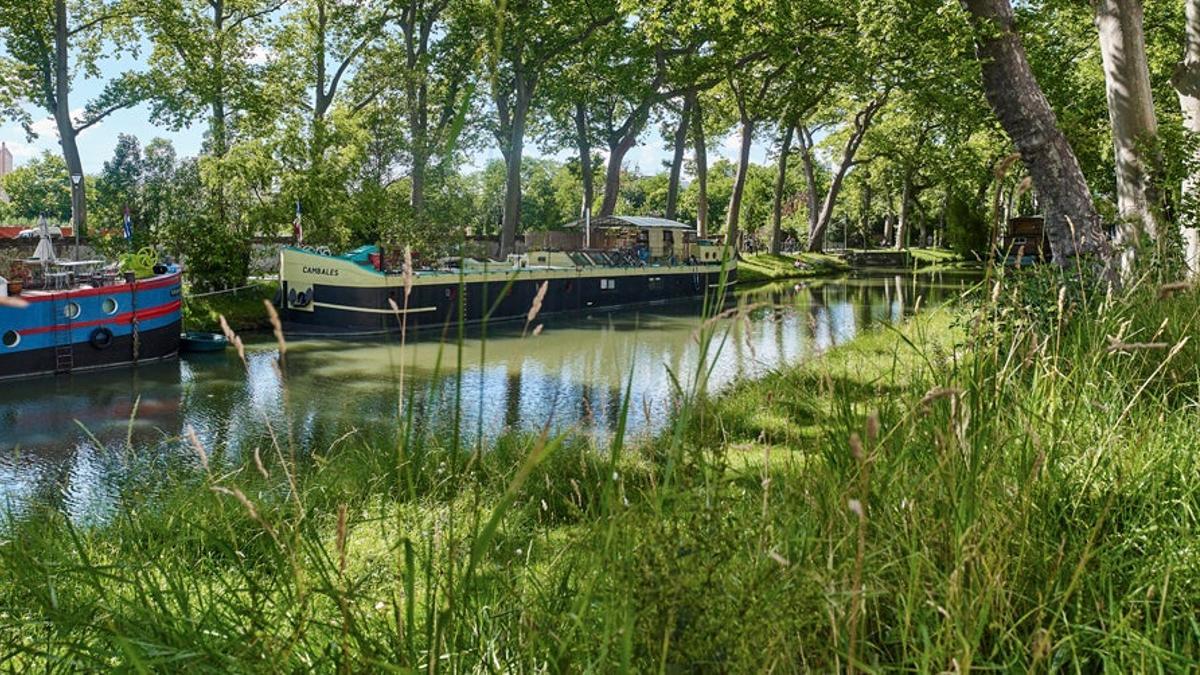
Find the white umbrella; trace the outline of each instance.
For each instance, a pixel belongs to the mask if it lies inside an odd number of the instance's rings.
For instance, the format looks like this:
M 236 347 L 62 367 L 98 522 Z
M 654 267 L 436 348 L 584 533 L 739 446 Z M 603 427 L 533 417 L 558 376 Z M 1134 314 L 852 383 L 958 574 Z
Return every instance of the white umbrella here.
M 49 232 L 49 227 L 44 215 L 39 219 L 39 235 L 40 239 L 32 258 L 38 260 L 45 264 L 56 261 L 56 256 Z

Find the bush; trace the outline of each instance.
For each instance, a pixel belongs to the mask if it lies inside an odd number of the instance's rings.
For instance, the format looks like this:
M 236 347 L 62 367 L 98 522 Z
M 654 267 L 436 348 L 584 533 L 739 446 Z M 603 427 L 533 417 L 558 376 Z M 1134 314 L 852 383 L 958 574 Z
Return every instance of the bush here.
M 946 232 L 947 242 L 954 251 L 965 257 L 978 258 L 986 258 L 990 248 L 990 230 L 983 206 L 972 202 L 955 193 L 949 200 L 946 213 Z

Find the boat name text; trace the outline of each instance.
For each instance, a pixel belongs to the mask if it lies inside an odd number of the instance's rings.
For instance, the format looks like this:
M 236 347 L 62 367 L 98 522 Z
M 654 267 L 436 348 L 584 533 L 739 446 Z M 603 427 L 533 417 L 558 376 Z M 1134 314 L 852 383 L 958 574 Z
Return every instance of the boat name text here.
M 331 268 L 311 267 L 305 266 L 303 269 L 303 273 L 308 274 L 320 275 L 334 277 L 340 276 L 339 275 L 340 270 Z

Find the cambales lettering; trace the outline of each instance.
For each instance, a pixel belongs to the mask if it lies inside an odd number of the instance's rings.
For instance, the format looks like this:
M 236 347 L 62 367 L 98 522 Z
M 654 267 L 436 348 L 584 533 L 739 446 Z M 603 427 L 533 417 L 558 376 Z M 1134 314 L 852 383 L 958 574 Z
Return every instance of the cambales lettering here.
M 306 265 L 303 269 L 303 273 L 308 274 L 320 275 L 334 277 L 339 276 L 340 270 L 332 268 L 310 267 Z

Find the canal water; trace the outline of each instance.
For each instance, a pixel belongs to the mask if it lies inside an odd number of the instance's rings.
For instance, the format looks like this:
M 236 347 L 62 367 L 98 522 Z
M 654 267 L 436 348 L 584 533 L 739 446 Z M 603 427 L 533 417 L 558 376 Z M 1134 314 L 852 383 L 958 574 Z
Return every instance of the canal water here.
M 483 341 L 477 329 L 468 331 L 460 353 L 453 339 L 425 332 L 401 347 L 398 339 L 367 341 L 308 340 L 289 343 L 283 372 L 276 368 L 277 345 L 269 335 L 247 338 L 247 366 L 231 351 L 130 370 L 0 384 L 0 507 L 18 515 L 35 502 L 53 503 L 79 522 L 105 517 L 118 507 L 121 479 L 135 466 L 172 460 L 174 470 L 195 460 L 183 436 L 190 427 L 212 455 L 236 460 L 264 446 L 267 420 L 277 429 L 288 429 L 300 451 L 318 451 L 397 426 L 400 368 L 421 423 L 452 431 L 457 408 L 465 445 L 510 429 L 575 428 L 606 437 L 613 433 L 626 385 L 630 387 L 629 435 L 654 433 L 668 419 L 672 374 L 693 374 L 700 358 L 697 333 L 702 322 L 697 304 L 688 303 L 586 315 L 538 317 L 542 333 L 523 336 L 521 325 L 492 326 Z M 879 325 L 899 321 L 917 309 L 955 301 L 977 281 L 973 275 L 904 273 L 782 284 L 739 293 L 739 303 L 750 306 L 747 319 L 721 321 L 714 344 L 710 390 L 807 359 Z

